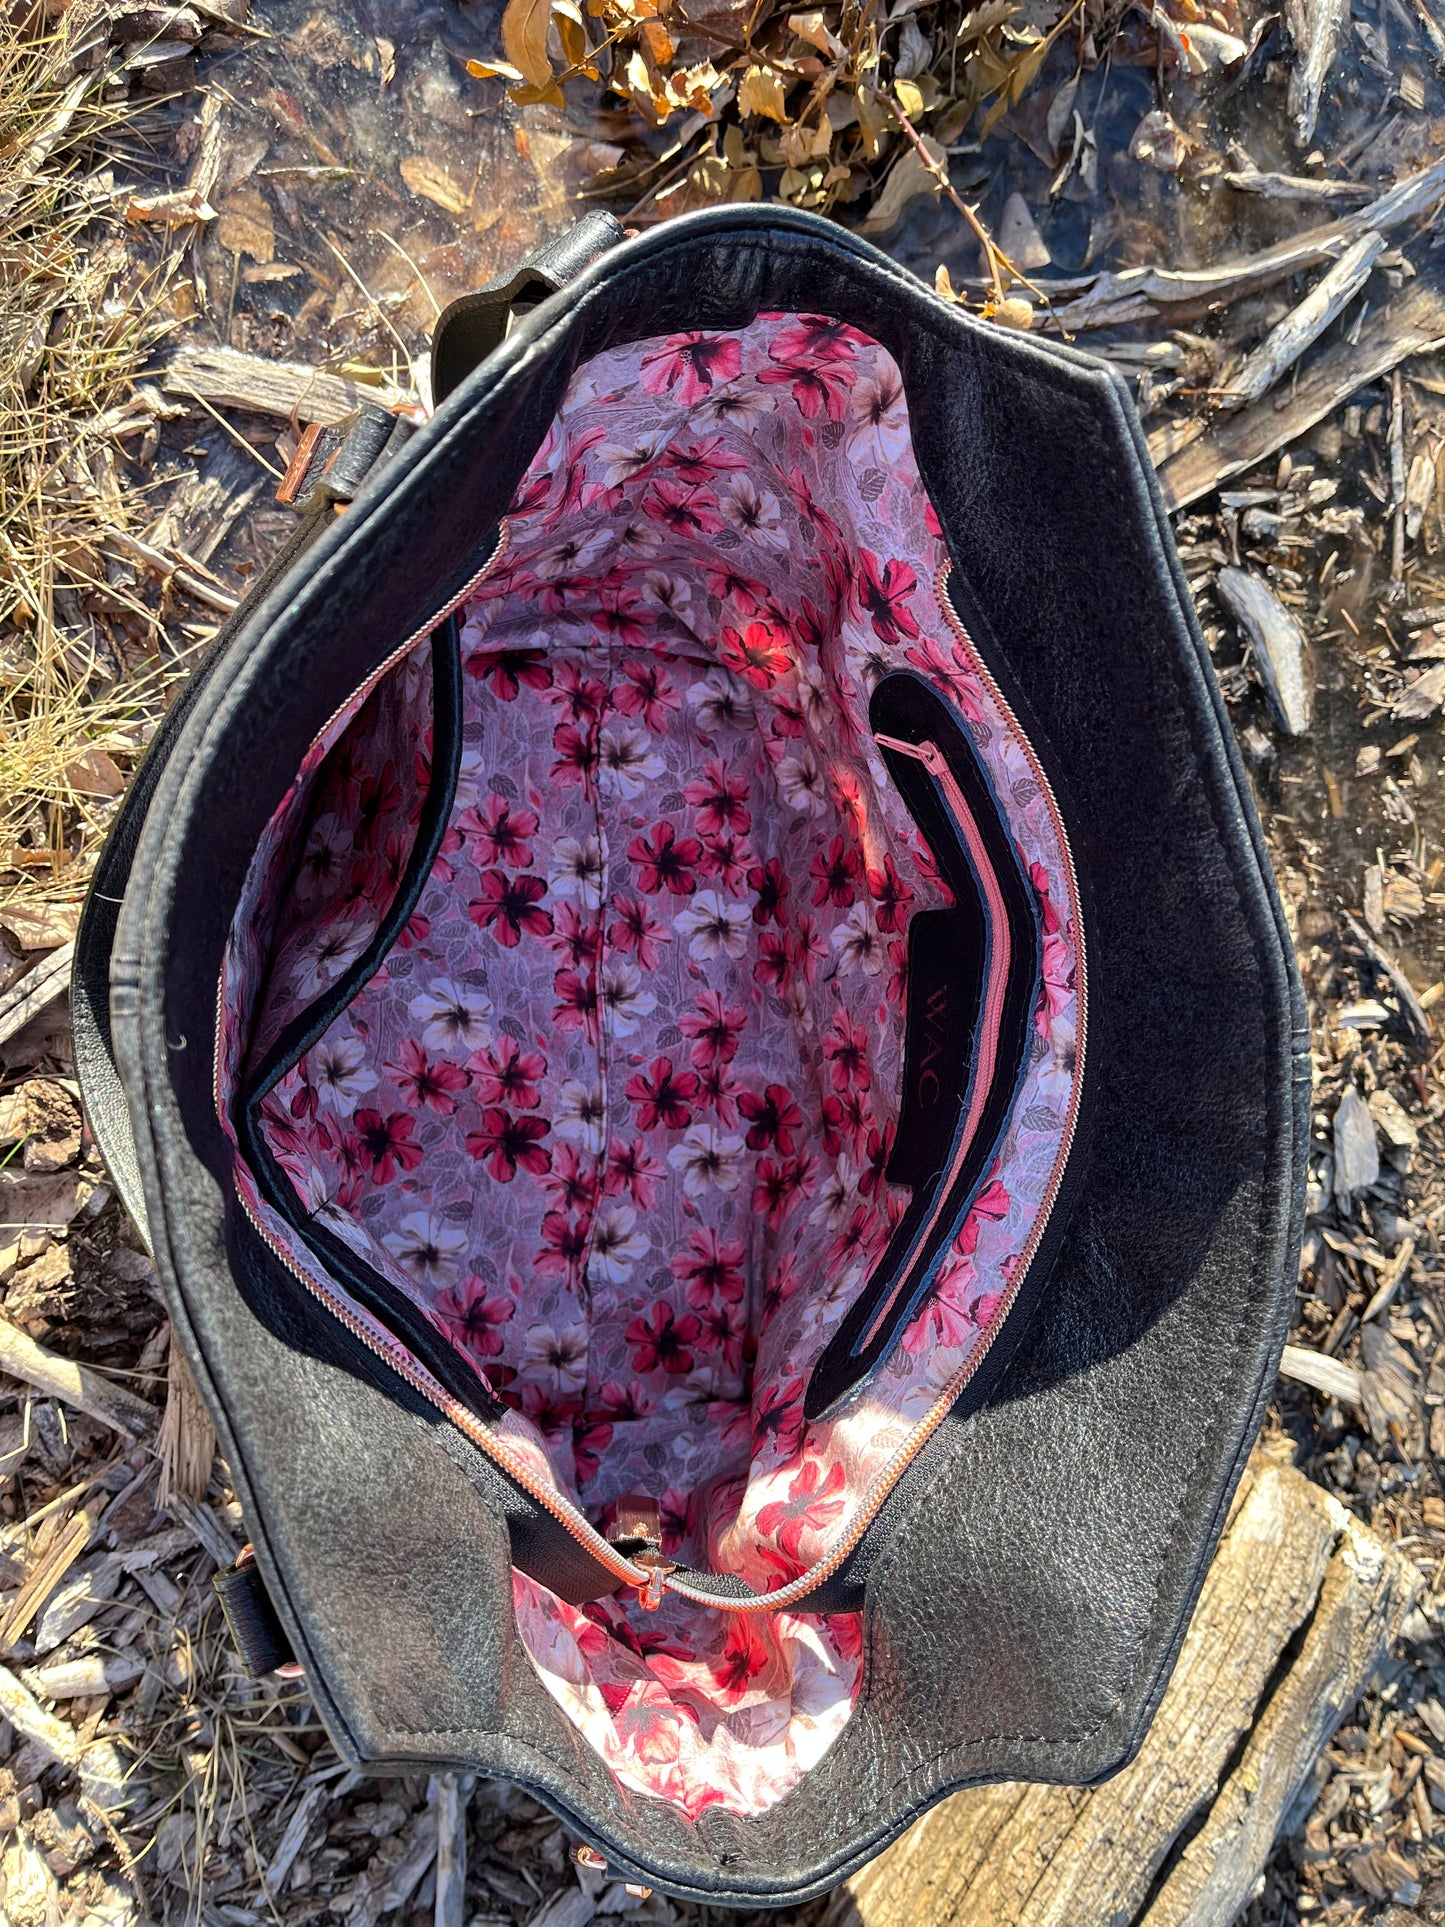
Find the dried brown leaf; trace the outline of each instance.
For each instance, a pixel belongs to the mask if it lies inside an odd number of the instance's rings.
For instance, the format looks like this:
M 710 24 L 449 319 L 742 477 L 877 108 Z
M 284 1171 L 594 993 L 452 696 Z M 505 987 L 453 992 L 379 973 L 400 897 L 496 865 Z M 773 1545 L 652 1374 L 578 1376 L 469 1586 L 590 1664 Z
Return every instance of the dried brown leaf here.
M 507 61 L 519 71 L 529 87 L 547 88 L 553 80 L 553 70 L 547 52 L 547 39 L 550 11 L 548 0 L 508 0 L 502 23 L 502 42 Z
M 111 756 L 103 748 L 95 747 L 85 751 L 65 771 L 66 781 L 77 794 L 111 799 L 121 794 L 125 786 L 125 778 Z
M 598 71 L 591 63 L 592 51 L 581 10 L 574 0 L 552 0 L 552 18 L 557 28 L 564 55 L 569 67 L 580 70 L 592 78 L 598 78 Z
M 79 903 L 12 902 L 0 909 L 0 926 L 16 939 L 24 950 L 38 950 L 55 948 L 73 939 L 78 928 L 81 907 Z
M 494 61 L 490 62 L 479 59 L 469 59 L 466 64 L 468 73 L 477 78 L 501 78 L 511 81 L 520 82 L 524 79 L 519 70 L 504 61 Z
M 73 1171 L 55 1174 L 19 1175 L 0 1173 L 0 1235 L 17 1231 L 60 1228 L 69 1223 L 81 1206 L 77 1175 Z
M 412 192 L 433 202 L 451 214 L 460 214 L 468 210 L 469 199 L 444 168 L 421 155 L 408 155 L 401 160 L 400 169 L 403 180 Z
M 789 31 L 822 54 L 836 61 L 844 57 L 845 49 L 829 27 L 820 8 L 788 15 L 786 23 Z
M 773 68 L 751 63 L 745 70 L 738 85 L 737 99 L 738 111 L 744 117 L 757 114 L 784 124 L 787 119 L 783 78 Z
M 908 146 L 898 155 L 868 216 L 859 231 L 866 234 L 883 233 L 895 225 L 908 205 L 916 198 L 940 192 L 939 183 L 915 148 Z M 937 141 L 925 136 L 922 142 L 932 159 L 947 169 L 946 151 Z
M 984 0 L 984 4 L 974 9 L 962 23 L 957 36 L 960 46 L 976 40 L 1009 20 L 1017 10 L 1017 0 Z
M 162 225 L 178 225 L 207 222 L 216 218 L 216 210 L 194 189 L 183 189 L 149 195 L 132 196 L 126 203 L 125 217 L 128 222 Z

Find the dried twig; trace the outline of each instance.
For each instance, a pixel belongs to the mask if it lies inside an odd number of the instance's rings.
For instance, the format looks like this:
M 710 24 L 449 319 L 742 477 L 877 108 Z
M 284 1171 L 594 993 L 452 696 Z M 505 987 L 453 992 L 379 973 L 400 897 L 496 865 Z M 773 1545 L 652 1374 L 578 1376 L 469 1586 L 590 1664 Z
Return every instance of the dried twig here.
M 1222 406 L 1234 408 L 1262 397 L 1326 329 L 1363 287 L 1388 243 L 1384 234 L 1369 229 L 1349 247 L 1295 308 L 1272 330 L 1264 342 L 1252 351 L 1218 398 Z
M 1173 269 L 1147 266 L 1063 279 L 1049 284 L 1057 304 L 1052 324 L 1066 332 L 1116 326 L 1149 319 L 1160 313 L 1185 318 L 1273 285 L 1305 268 L 1336 258 L 1341 250 L 1371 229 L 1387 234 L 1430 213 L 1445 197 L 1445 161 L 1438 161 L 1378 196 L 1356 213 L 1318 227 L 1250 255 L 1202 269 Z
M 1300 377 L 1283 403 L 1268 395 L 1222 423 L 1161 466 L 1159 478 L 1167 500 L 1176 509 L 1189 504 L 1304 434 L 1358 389 L 1385 374 L 1410 356 L 1445 344 L 1445 275 L 1429 270 L 1412 282 L 1393 302 L 1370 317 L 1354 342 L 1341 341 L 1318 355 Z
M 922 164 L 969 226 L 982 247 L 992 283 L 995 302 L 1001 304 L 1006 297 L 1001 275 L 1001 268 L 1014 275 L 1013 267 L 1005 261 L 983 223 L 953 187 L 947 171 L 930 152 L 906 113 L 891 94 L 880 92 L 876 96 L 895 118 Z
M 87 1366 L 51 1353 L 8 1320 L 0 1316 L 0 1369 L 71 1405 L 108 1426 L 132 1438 L 144 1438 L 154 1431 L 158 1414 L 146 1401 Z
M 0 1044 L 7 1042 L 66 991 L 68 986 L 74 948 L 73 942 L 64 945 L 40 959 L 22 977 L 0 996 Z
M 1280 1376 L 1309 1386 L 1357 1407 L 1363 1404 L 1360 1374 L 1352 1368 L 1333 1358 L 1299 1345 L 1289 1344 L 1284 1347 L 1280 1367 Z
M 1390 495 L 1392 513 L 1390 591 L 1392 599 L 1399 599 L 1404 593 L 1404 552 L 1406 528 L 1406 471 L 1404 445 L 1404 409 L 1401 377 L 1398 365 L 1391 373 L 1391 399 L 1389 423 Z
M 102 1507 L 93 1502 L 74 1517 L 40 1556 L 0 1621 L 0 1652 L 8 1654 L 44 1602 L 60 1583 L 90 1542 Z

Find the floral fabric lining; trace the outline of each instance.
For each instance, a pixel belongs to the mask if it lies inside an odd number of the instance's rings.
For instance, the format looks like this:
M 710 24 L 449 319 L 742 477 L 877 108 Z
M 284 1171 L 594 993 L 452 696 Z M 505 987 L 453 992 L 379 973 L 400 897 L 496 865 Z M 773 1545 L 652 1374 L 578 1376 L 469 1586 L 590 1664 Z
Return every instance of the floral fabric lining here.
M 940 598 L 946 555 L 914 461 L 900 376 L 880 345 L 826 317 L 773 315 L 736 334 L 647 340 L 597 357 L 581 370 L 512 504 L 503 555 L 462 609 L 463 771 L 443 847 L 402 938 L 376 975 L 263 1101 L 263 1131 L 301 1201 L 414 1300 L 511 1408 L 499 1429 L 511 1449 L 603 1529 L 626 1492 L 660 1499 L 667 1556 L 775 1590 L 824 1558 L 912 1433 L 988 1343 L 1068 1148 L 1080 1013 L 1076 916 L 1068 859 L 1036 767 Z M 938 1287 L 879 1373 L 832 1417 L 805 1428 L 801 1402 L 809 1373 L 887 1242 L 909 1195 L 885 1180 L 902 1066 L 907 920 L 948 897 L 867 732 L 867 693 L 889 669 L 920 671 L 959 712 L 1041 901 L 1045 968 L 1030 1060 L 998 1160 L 945 1260 Z M 545 1686 L 623 1783 L 697 1813 L 713 1802 L 747 1815 L 773 1805 L 837 1738 L 858 1690 L 857 1616 L 717 1611 L 667 1596 L 655 1615 L 620 1597 L 575 1608 L 516 1574 L 517 1628 Z M 396 889 L 428 777 L 430 675 L 422 645 L 315 747 L 258 857 L 223 979 L 219 1094 L 225 1116 L 241 1071 L 363 948 Z M 269 1236 L 297 1242 L 243 1172 L 241 1185 Z

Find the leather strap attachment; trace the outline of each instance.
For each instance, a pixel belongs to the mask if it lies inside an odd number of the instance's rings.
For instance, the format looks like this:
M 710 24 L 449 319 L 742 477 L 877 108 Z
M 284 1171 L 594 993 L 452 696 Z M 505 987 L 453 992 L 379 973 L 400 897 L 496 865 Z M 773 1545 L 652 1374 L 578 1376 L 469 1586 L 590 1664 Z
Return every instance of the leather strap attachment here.
M 232 1569 L 214 1574 L 213 1582 L 234 1644 L 249 1678 L 258 1679 L 282 1668 L 296 1668 L 295 1652 L 281 1623 L 249 1546 Z
M 600 256 L 624 239 L 624 229 L 612 214 L 598 208 L 589 212 L 564 234 L 547 243 L 512 274 L 450 304 L 437 320 L 432 349 L 432 387 L 434 404 L 438 404 L 505 340 L 512 320 L 560 290 Z
M 398 450 L 414 430 L 414 424 L 373 403 L 363 401 L 353 415 L 334 425 L 309 424 L 276 493 L 277 501 L 294 507 L 304 516 L 323 506 L 344 506 L 354 500 L 368 474 Z

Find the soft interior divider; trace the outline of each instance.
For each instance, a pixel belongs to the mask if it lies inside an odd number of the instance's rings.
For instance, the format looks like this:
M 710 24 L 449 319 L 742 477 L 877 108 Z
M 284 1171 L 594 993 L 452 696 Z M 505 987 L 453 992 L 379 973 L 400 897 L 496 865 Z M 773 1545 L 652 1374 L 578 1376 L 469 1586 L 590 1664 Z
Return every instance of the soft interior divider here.
M 1036 759 L 948 606 L 944 544 L 914 463 L 901 378 L 878 343 L 824 316 L 772 315 L 733 335 L 668 337 L 611 350 L 583 367 L 515 496 L 497 555 L 446 631 L 403 648 L 319 737 L 258 852 L 224 972 L 218 1057 L 221 1116 L 256 1156 L 238 1172 L 248 1210 L 300 1279 L 395 1358 L 442 1344 L 454 1416 L 563 1513 L 606 1530 L 628 1494 L 658 1502 L 666 1560 L 746 1582 L 748 1611 L 665 1592 L 654 1614 L 627 1593 L 572 1606 L 517 1573 L 518 1630 L 549 1692 L 625 1783 L 697 1813 L 713 1802 L 750 1814 L 778 1800 L 842 1730 L 860 1682 L 860 1617 L 791 1609 L 845 1549 L 984 1355 L 1041 1237 L 1073 1132 L 1082 1013 L 1077 906 L 1063 827 Z M 976 986 L 967 1024 L 924 1021 L 948 982 Z M 945 1048 L 950 1105 L 936 1128 L 916 1108 Z M 935 991 L 910 1005 L 909 955 Z M 826 1353 L 830 1396 L 804 1405 Z

